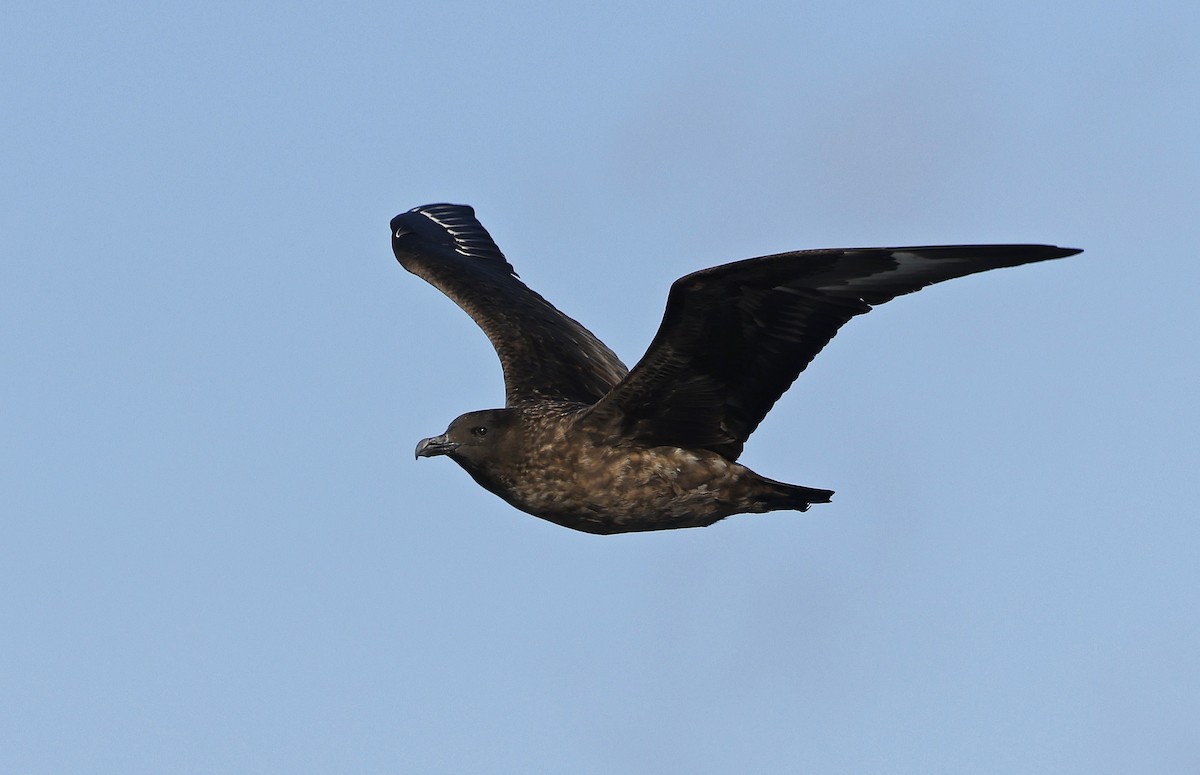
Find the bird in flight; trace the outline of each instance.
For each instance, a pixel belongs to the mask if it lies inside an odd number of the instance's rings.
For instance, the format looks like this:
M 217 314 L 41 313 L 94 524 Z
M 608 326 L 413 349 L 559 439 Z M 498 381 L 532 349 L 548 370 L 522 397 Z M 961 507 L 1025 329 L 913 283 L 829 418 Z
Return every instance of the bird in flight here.
M 754 258 L 698 271 L 673 282 L 661 324 L 646 353 L 631 371 L 594 335 L 525 285 L 468 205 L 429 204 L 398 215 L 391 222 L 393 252 L 401 265 L 448 295 L 482 328 L 500 357 L 506 392 L 505 407 L 469 412 L 453 420 L 445 433 L 418 442 L 416 457 L 448 456 L 485 488 L 518 509 L 571 529 L 602 534 L 707 526 L 733 514 L 808 509 L 811 504 L 829 502 L 834 492 L 770 480 L 736 462 L 745 442 L 777 400 L 846 321 L 892 299 L 939 282 L 979 272 L 1074 255 L 1081 250 L 1034 244 L 800 250 Z

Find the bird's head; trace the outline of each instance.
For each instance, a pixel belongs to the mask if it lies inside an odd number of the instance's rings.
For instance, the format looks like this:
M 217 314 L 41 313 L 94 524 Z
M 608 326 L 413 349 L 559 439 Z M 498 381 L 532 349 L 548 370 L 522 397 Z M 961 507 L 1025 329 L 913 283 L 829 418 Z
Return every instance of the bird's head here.
M 512 443 L 514 434 L 510 433 L 518 424 L 518 413 L 509 409 L 492 409 L 466 413 L 452 421 L 446 432 L 441 435 L 420 440 L 415 450 L 416 458 L 447 455 L 468 469 L 482 465 L 499 451 L 505 449 Z

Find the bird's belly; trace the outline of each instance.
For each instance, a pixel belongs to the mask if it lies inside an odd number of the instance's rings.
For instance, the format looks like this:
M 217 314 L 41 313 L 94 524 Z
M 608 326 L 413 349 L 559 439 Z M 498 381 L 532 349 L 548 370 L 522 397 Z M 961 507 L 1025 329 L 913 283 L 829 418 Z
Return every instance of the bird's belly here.
M 549 459 L 523 473 L 524 482 L 500 495 L 519 509 L 567 527 L 594 533 L 614 533 L 709 525 L 737 511 L 727 498 L 738 465 L 711 453 L 668 447 L 641 449 L 602 447 L 585 447 L 572 459 Z

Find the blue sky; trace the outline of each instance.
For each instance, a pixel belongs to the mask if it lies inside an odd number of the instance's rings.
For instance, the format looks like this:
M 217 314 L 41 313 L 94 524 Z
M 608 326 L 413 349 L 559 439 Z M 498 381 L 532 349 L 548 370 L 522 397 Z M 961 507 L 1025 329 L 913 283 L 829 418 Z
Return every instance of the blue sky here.
M 504 4 L 181 5 L 8 3 L 0 13 L 0 235 L 0 487 L 5 503 L 0 556 L 0 771 L 16 773 L 773 772 L 1195 772 L 1200 766 L 1200 522 L 1196 517 L 1200 156 L 1200 11 L 1194 3 L 1064 3 Z M 737 516 L 708 529 L 601 538 L 575 533 L 511 510 L 446 460 L 412 461 L 412 446 L 462 412 L 503 402 L 499 366 L 483 335 L 443 296 L 397 267 L 386 225 L 394 213 L 434 200 L 471 203 L 525 280 L 633 362 L 653 336 L 672 279 L 726 261 L 802 247 L 1025 241 L 1085 247 L 1083 256 L 959 280 L 894 302 L 848 325 L 760 426 L 743 460 L 768 476 L 839 492 L 811 512 Z

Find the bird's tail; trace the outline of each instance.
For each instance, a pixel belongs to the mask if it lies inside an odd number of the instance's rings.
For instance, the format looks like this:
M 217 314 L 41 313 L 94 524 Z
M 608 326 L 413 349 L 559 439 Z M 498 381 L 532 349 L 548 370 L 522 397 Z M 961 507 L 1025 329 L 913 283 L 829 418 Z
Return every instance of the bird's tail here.
M 762 482 L 766 490 L 762 501 L 772 510 L 789 510 L 807 511 L 810 505 L 818 503 L 827 503 L 831 501 L 834 491 L 789 484 L 768 479 L 763 477 Z

